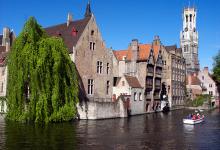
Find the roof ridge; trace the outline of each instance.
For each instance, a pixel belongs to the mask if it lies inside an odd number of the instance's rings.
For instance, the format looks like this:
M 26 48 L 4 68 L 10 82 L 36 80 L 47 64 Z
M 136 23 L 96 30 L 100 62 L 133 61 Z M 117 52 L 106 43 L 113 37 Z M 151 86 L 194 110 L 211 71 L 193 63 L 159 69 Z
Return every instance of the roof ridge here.
M 64 25 L 67 23 L 65 22 L 63 23 L 62 23 L 50 26 L 43 28 L 46 29 L 59 26 Z M 83 21 L 89 18 L 82 18 L 84 19 L 74 20 L 76 21 L 71 21 L 70 23 Z

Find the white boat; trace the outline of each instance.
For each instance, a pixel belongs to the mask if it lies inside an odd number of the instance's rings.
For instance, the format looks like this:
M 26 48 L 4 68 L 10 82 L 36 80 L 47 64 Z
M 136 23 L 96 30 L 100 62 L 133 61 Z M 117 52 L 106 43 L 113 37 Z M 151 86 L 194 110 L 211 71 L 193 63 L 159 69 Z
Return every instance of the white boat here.
M 183 119 L 183 123 L 186 124 L 196 124 L 200 123 L 204 121 L 204 116 L 203 114 L 201 118 L 194 119 L 190 118 L 192 119 Z

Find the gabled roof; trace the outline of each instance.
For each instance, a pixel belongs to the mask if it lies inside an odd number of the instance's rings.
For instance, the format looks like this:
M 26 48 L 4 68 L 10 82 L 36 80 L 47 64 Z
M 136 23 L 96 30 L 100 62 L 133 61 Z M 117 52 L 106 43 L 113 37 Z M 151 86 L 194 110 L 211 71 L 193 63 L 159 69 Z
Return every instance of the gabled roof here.
M 187 77 L 186 84 L 187 86 L 190 82 L 189 79 L 190 81 L 190 77 L 191 79 L 191 85 L 201 85 L 201 82 L 197 76 L 198 75 L 188 75 Z
M 177 46 L 176 45 L 173 45 L 169 46 L 165 46 L 165 48 L 168 52 L 173 50 L 177 49 Z
M 182 53 L 182 48 L 178 48 L 175 50 L 179 53 Z
M 128 83 L 130 87 L 135 88 L 142 88 L 137 78 L 132 76 L 124 75 L 126 80 L 127 80 Z
M 74 45 L 75 47 L 80 37 L 85 29 L 85 28 L 89 21 L 91 17 L 87 17 L 83 19 L 70 22 L 69 26 L 67 26 L 67 23 L 65 23 L 58 25 L 53 26 L 45 28 L 46 31 L 49 36 L 54 36 L 63 38 L 65 44 L 69 50 L 69 53 L 72 53 L 73 47 Z
M 177 48 L 177 46 L 176 45 L 172 45 L 170 46 L 165 46 L 165 48 L 168 52 L 173 51 L 176 53 L 177 53 L 181 54 L 182 52 L 182 48 Z
M 116 50 L 118 51 L 113 51 L 113 53 L 117 59 L 118 60 L 123 60 L 123 57 L 126 56 L 126 60 L 129 54 L 129 51 L 127 50 Z
M 152 49 L 152 45 L 150 44 L 139 44 L 138 56 L 138 60 L 141 61 L 146 60 L 149 58 L 151 47 Z M 123 57 L 126 56 L 126 60 L 130 61 L 132 57 L 132 53 L 131 46 L 129 46 L 127 50 L 117 50 L 113 51 L 113 52 L 117 59 L 118 60 L 120 61 L 123 60 Z M 158 45 L 153 45 L 154 57 L 157 58 L 159 52 L 160 46 Z

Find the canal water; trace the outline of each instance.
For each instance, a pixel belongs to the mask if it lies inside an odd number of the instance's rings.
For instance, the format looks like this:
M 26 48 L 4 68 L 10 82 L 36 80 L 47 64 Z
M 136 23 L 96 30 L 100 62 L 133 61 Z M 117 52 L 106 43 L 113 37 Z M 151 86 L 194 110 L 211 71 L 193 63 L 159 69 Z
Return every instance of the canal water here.
M 192 111 L 186 110 L 179 110 L 170 112 L 167 114 L 160 113 L 136 116 L 128 118 L 122 119 L 99 120 L 93 121 L 77 121 L 59 124 L 50 124 L 45 127 L 38 126 L 31 124 L 25 124 L 10 122 L 5 122 L 0 116 L 0 149 L 16 150 L 21 149 L 23 150 L 28 149 L 37 149 L 60 150 L 64 149 L 79 150 L 128 150 L 148 149 L 163 150 L 177 149 L 190 150 L 203 150 L 208 149 L 215 150 L 220 149 L 220 112 L 218 108 L 216 110 L 204 112 L 206 117 L 203 123 L 195 125 L 184 125 L 181 119 Z

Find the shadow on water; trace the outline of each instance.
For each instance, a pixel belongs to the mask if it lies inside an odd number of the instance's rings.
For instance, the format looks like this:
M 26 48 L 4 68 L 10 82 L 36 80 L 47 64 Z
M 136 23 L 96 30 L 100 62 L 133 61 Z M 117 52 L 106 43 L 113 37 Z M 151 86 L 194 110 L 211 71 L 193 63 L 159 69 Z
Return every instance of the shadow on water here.
M 220 114 L 219 110 L 216 110 L 208 112 L 204 112 L 206 117 L 205 122 L 194 126 L 192 125 L 184 125 L 181 120 L 188 114 L 192 112 L 188 110 L 179 110 L 177 111 L 173 111 L 166 114 L 161 113 L 142 115 L 128 118 L 120 119 L 96 120 L 92 120 L 88 121 L 84 120 L 58 124 L 50 124 L 44 127 L 31 124 L 24 124 L 12 122 L 6 122 L 0 119 L 0 149 L 56 149 L 71 149 L 108 150 L 122 150 L 151 149 L 161 150 L 172 149 L 218 149 L 220 145 L 218 141 L 220 138 Z
M 46 126 L 43 127 L 38 125 L 30 124 L 25 124 L 14 122 L 8 122 L 7 120 L 5 128 L 5 138 L 6 140 L 5 147 L 10 150 L 21 149 L 51 149 L 55 150 L 66 149 L 76 149 L 76 145 L 75 128 L 72 123 L 54 124 L 50 124 Z

